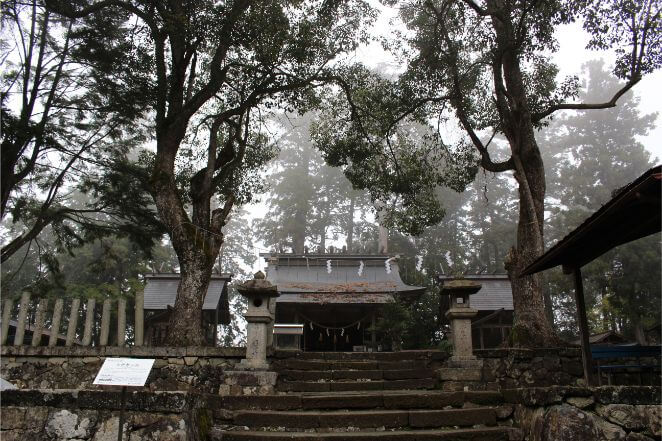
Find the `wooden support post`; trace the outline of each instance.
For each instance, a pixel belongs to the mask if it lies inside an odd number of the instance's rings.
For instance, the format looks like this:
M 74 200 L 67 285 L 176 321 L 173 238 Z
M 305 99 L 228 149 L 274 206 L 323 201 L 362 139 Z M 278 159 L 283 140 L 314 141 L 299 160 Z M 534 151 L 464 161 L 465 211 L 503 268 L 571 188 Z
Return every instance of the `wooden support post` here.
M 9 328 L 9 322 L 11 318 L 11 314 L 13 307 L 13 299 L 6 299 L 4 302 L 4 307 L 2 317 L 2 326 L 1 330 L 2 334 L 0 338 L 0 344 L 5 345 L 7 341 Z
M 30 298 L 30 294 L 27 292 L 22 292 L 21 299 L 19 309 L 19 313 L 17 322 L 17 326 L 14 341 L 14 345 L 17 346 L 22 345 L 24 340 L 25 328 Z
M 577 316 L 579 327 L 581 347 L 584 374 L 587 386 L 594 386 L 592 367 L 593 369 L 593 362 L 590 347 L 587 317 L 581 271 L 579 267 L 575 267 L 572 271 L 573 273 L 575 289 L 575 297 L 577 308 Z
M 117 344 L 119 347 L 123 347 L 125 343 L 126 331 L 126 300 L 121 297 L 118 301 L 117 329 Z
M 101 324 L 100 339 L 100 345 L 105 347 L 108 343 L 110 324 L 111 303 L 111 299 L 105 299 L 103 303 Z
M 61 320 L 63 309 L 63 299 L 59 298 L 61 299 L 57 299 L 54 305 L 54 309 L 51 328 L 49 341 L 48 346 L 53 347 L 57 345 Z
M 92 330 L 94 322 L 94 313 L 96 302 L 95 298 L 89 298 L 87 302 L 86 310 L 86 314 L 84 326 L 84 333 L 82 343 L 83 346 L 88 346 L 91 344 L 92 336 Z
M 40 345 L 43 329 L 45 319 L 45 315 L 48 304 L 48 299 L 44 298 L 39 301 L 36 313 L 35 322 L 35 326 L 33 330 L 33 335 L 32 337 L 31 346 L 35 347 Z
M 300 335 L 296 335 L 295 338 L 295 343 L 297 350 L 300 350 L 301 348 L 301 337 Z M 297 324 L 299 323 L 299 317 L 298 312 L 295 311 L 294 316 L 294 323 Z M 305 322 L 304 324 L 304 333 L 305 331 Z
M 80 302 L 80 298 L 76 298 L 72 300 L 68 326 L 67 331 L 66 337 L 65 346 L 72 346 L 75 338 L 79 314 Z
M 136 294 L 135 301 L 135 318 L 134 322 L 135 326 L 135 333 L 134 331 L 135 339 L 134 346 L 142 346 L 144 343 L 144 293 L 145 292 L 141 291 Z M 216 341 L 216 335 L 217 331 L 215 327 L 214 337 Z M 218 319 L 216 321 L 218 324 Z

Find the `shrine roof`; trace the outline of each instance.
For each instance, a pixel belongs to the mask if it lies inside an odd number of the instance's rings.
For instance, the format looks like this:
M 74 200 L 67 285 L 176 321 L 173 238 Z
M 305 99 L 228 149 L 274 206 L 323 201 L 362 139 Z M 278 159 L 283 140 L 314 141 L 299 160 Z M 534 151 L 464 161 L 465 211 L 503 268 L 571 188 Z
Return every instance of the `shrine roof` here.
M 276 286 L 281 295 L 277 302 L 324 303 L 385 303 L 393 299 L 391 294 L 421 294 L 426 288 L 406 285 L 401 279 L 396 256 L 384 255 L 311 254 L 302 255 L 286 254 L 261 254 L 268 263 L 267 272 L 267 279 Z M 387 270 L 386 260 L 389 260 L 390 274 Z M 363 262 L 363 267 L 359 274 L 360 263 Z M 331 272 L 327 267 L 330 260 Z

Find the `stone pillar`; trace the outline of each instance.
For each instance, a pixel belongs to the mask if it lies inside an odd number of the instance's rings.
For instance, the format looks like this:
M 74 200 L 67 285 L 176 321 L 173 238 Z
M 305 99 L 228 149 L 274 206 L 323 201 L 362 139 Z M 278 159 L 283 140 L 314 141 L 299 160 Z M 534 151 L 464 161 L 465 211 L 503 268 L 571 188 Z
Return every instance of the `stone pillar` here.
M 241 295 L 247 298 L 248 302 L 247 312 L 244 315 L 247 322 L 246 358 L 241 361 L 239 365 L 242 369 L 263 370 L 267 370 L 269 366 L 266 359 L 268 340 L 268 330 L 273 321 L 269 306 L 270 301 L 273 300 L 275 305 L 275 297 L 279 296 L 276 287 L 266 280 L 263 272 L 258 272 L 253 280 L 250 280 L 238 286 L 238 290 Z
M 224 382 L 220 387 L 219 394 L 224 395 L 274 395 L 277 373 L 269 370 L 269 364 L 266 357 L 268 344 L 270 340 L 269 333 L 273 334 L 273 315 L 275 311 L 275 298 L 279 296 L 276 287 L 266 280 L 263 272 L 258 272 L 253 279 L 238 286 L 239 293 L 248 299 L 248 307 L 244 316 L 247 322 L 246 357 L 235 367 L 236 371 L 225 371 Z
M 30 299 L 30 293 L 26 292 L 23 292 L 21 298 L 19 309 L 19 313 L 17 323 L 16 331 L 14 341 L 14 345 L 18 346 L 23 344 L 26 322 Z
M 271 317 L 271 321 L 267 326 L 266 334 L 267 344 L 267 348 L 274 348 L 274 335 L 273 333 L 275 320 L 276 300 L 277 298 L 273 297 L 268 299 L 269 304 L 268 307 L 269 313 Z
M 32 347 L 40 345 L 44 324 L 47 306 L 48 306 L 48 299 L 42 298 L 39 302 L 37 309 L 35 320 L 35 325 L 31 343 Z
M 100 335 L 100 345 L 105 347 L 108 343 L 110 326 L 111 306 L 111 299 L 105 299 L 103 303 L 102 312 L 101 326 Z
M 82 341 L 82 346 L 88 346 L 91 344 L 92 336 L 92 330 L 94 323 L 94 316 L 96 301 L 94 298 L 89 298 L 87 302 L 85 319 L 84 328 L 84 333 Z
M 76 335 L 80 304 L 80 298 L 74 298 L 71 304 L 71 308 L 69 320 L 66 337 L 65 346 L 69 347 L 73 345 Z
M 64 299 L 60 298 L 55 301 L 50 334 L 48 345 L 49 347 L 53 347 L 57 345 L 62 314 L 63 312 L 63 300 Z
M 477 360 L 473 354 L 471 324 L 471 319 L 477 315 L 478 311 L 470 306 L 469 296 L 478 292 L 481 288 L 481 283 L 460 279 L 447 282 L 442 286 L 441 295 L 450 295 L 450 307 L 445 315 L 450 320 L 451 326 L 451 336 L 453 347 L 453 355 L 450 360 L 455 362 L 470 361 Z
M 4 302 L 4 306 L 2 314 L 2 326 L 1 330 L 2 334 L 0 338 L 0 344 L 5 345 L 7 341 L 10 320 L 13 307 L 13 299 L 6 299 Z
M 118 309 L 117 318 L 117 346 L 122 348 L 125 344 L 126 334 L 126 299 L 120 297 L 117 304 Z

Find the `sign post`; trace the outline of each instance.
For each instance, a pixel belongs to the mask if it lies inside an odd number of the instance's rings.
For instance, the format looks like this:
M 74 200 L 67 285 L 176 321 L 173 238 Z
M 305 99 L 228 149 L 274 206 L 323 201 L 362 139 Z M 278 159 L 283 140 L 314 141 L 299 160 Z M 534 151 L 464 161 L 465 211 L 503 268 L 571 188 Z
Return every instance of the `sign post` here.
M 127 387 L 140 387 L 144 386 L 154 363 L 154 359 L 111 358 L 110 358 L 106 358 L 93 383 L 94 385 L 111 386 L 122 386 L 121 395 L 121 401 L 117 440 L 122 441 L 124 421 L 124 416 L 126 404 L 126 395 Z

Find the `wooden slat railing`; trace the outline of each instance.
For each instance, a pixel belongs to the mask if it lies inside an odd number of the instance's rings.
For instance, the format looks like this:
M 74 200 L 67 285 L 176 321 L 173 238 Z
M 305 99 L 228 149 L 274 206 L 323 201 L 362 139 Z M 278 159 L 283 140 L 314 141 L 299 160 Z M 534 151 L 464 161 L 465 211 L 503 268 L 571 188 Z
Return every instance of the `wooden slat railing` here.
M 14 308 L 14 300 L 6 299 L 3 304 L 0 344 L 5 345 L 9 343 L 19 347 L 24 344 L 26 332 L 32 332 L 31 346 L 40 346 L 43 334 L 49 334 L 47 345 L 52 347 L 58 345 L 58 341 L 66 346 L 78 345 L 83 346 L 89 346 L 93 344 L 93 333 L 96 328 L 99 332 L 98 345 L 107 346 L 109 341 L 112 308 L 116 307 L 117 327 L 116 346 L 126 346 L 127 316 L 127 300 L 122 298 L 115 302 L 108 298 L 103 301 L 100 326 L 95 323 L 95 312 L 97 305 L 96 299 L 90 298 L 86 300 L 85 313 L 82 334 L 78 329 L 78 324 L 81 313 L 81 298 L 74 298 L 70 300 L 70 309 L 66 331 L 63 335 L 60 331 L 65 303 L 63 299 L 56 299 L 53 308 L 50 329 L 46 330 L 47 314 L 49 303 L 47 298 L 36 299 L 33 304 L 36 304 L 33 324 L 28 324 L 28 314 L 30 310 L 31 296 L 29 292 L 23 292 L 21 297 L 16 320 L 12 319 L 12 312 Z M 144 296 L 142 292 L 136 295 L 134 312 L 134 346 L 142 346 L 144 339 Z M 8 338 L 11 328 L 15 328 L 13 341 L 8 342 Z

